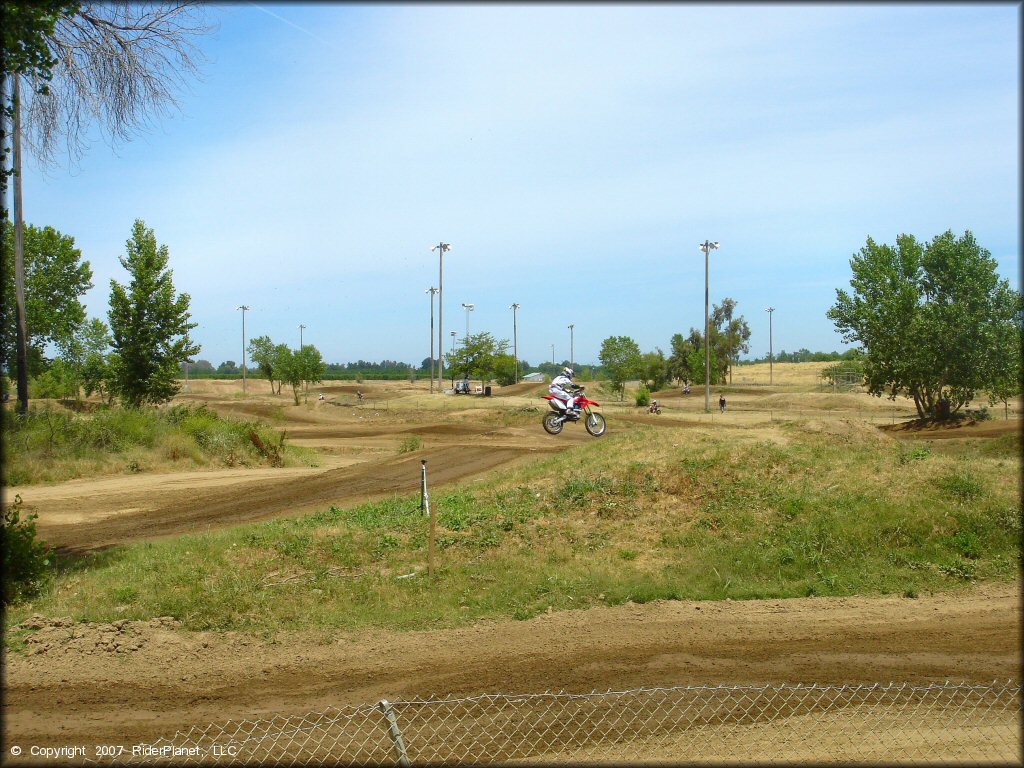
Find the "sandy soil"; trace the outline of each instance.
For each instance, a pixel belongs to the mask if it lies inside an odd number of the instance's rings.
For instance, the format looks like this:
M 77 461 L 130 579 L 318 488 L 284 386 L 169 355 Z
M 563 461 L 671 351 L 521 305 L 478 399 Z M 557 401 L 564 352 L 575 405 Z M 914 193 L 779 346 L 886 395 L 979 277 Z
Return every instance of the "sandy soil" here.
M 985 683 L 1020 676 L 1020 593 L 1017 585 L 987 585 L 962 594 L 898 598 L 821 598 L 713 603 L 676 601 L 550 614 L 525 622 L 480 624 L 457 630 L 392 633 L 373 631 L 341 635 L 323 645 L 323 638 L 289 636 L 270 644 L 228 633 L 182 633 L 170 620 L 82 626 L 39 617 L 26 655 L 7 656 L 3 726 L 7 741 L 54 746 L 76 743 L 138 743 L 207 723 L 243 718 L 252 719 L 414 697 L 565 690 L 574 692 L 683 684 L 939 682 L 947 680 Z
M 6 745 L 134 744 L 210 722 L 304 712 L 418 696 L 601 690 L 686 684 L 795 682 L 844 683 L 965 681 L 986 682 L 1020 677 L 1021 618 L 1020 585 L 984 585 L 956 594 L 900 598 L 821 598 L 717 603 L 667 602 L 551 614 L 526 622 L 484 622 L 463 629 L 400 633 L 366 631 L 333 637 L 290 635 L 266 643 L 240 634 L 184 633 L 170 619 L 92 626 L 44 616 L 28 620 L 28 653 L 5 655 L 3 730 Z M 426 457 L 433 489 L 592 439 L 579 427 L 550 437 L 536 424 L 500 428 L 474 417 L 484 398 L 429 397 L 425 386 L 366 385 L 363 389 L 389 405 L 354 405 L 354 394 L 343 386 L 324 387 L 330 400 L 297 407 L 263 392 L 241 400 L 230 382 L 194 382 L 184 400 L 202 401 L 220 411 L 267 416 L 293 440 L 325 451 L 323 465 L 315 469 L 241 469 L 116 477 L 16 489 L 47 540 L 66 549 L 87 549 L 418 491 L 420 459 Z M 510 408 L 538 406 L 536 393 L 523 388 L 490 403 Z M 652 422 L 626 410 L 609 413 L 610 428 L 629 428 L 630 421 Z M 398 442 L 413 434 L 423 439 L 420 451 L 398 454 Z M 823 428 L 843 430 L 843 421 L 825 420 Z

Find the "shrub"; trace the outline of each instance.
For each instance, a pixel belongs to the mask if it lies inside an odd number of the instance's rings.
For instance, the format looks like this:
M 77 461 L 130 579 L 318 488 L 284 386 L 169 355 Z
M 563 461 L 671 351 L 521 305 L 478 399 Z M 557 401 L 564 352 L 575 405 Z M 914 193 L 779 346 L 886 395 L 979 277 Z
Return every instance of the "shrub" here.
M 650 391 L 645 387 L 641 387 L 636 394 L 635 399 L 636 405 L 643 407 L 649 406 L 651 398 Z
M 399 446 L 399 453 L 402 454 L 410 452 L 414 452 L 420 449 L 422 445 L 422 439 L 418 436 L 410 436 L 402 440 Z
M 3 561 L 4 575 L 2 593 L 4 606 L 16 603 L 39 592 L 48 582 L 51 550 L 46 544 L 36 539 L 35 514 L 29 514 L 22 520 L 20 507 L 22 503 L 21 495 L 16 495 L 13 503 L 5 509 L 3 519 Z

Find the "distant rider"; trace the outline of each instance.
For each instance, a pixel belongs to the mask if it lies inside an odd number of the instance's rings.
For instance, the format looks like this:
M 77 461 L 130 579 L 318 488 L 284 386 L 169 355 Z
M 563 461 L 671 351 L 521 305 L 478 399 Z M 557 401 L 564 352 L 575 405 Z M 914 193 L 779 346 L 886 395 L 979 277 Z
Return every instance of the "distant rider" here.
M 573 416 L 578 415 L 579 411 L 574 402 L 577 392 L 583 388 L 577 386 L 573 381 L 574 373 L 573 369 L 569 367 L 565 367 L 560 374 L 553 379 L 549 386 L 549 393 L 553 395 L 565 403 L 568 415 Z

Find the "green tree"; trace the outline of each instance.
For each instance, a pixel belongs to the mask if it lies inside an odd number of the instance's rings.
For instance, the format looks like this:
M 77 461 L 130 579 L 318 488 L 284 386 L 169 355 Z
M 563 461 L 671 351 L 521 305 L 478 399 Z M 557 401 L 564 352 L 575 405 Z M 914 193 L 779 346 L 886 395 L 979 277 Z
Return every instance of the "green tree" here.
M 106 399 L 110 372 L 110 362 L 109 355 L 112 341 L 107 324 L 97 318 L 93 318 L 84 324 L 77 338 L 77 343 L 81 351 L 80 366 L 82 386 L 87 397 L 97 392 L 101 398 Z
M 80 325 L 70 342 L 61 345 L 61 354 L 59 359 L 53 362 L 55 367 L 59 363 L 67 366 L 69 370 L 65 377 L 74 383 L 70 396 L 79 398 L 79 387 L 84 388 L 87 397 L 97 391 L 101 397 L 105 397 L 106 382 L 109 375 L 109 365 L 108 356 L 111 340 L 108 327 L 102 320 L 94 318 Z
M 666 362 L 666 374 L 670 380 L 685 384 L 689 379 L 689 369 L 687 359 L 690 349 L 685 337 L 680 333 L 675 333 L 670 340 L 670 352 Z
M 275 347 L 269 336 L 264 335 L 251 339 L 248 346 L 249 359 L 257 365 L 259 371 L 268 379 L 273 394 L 275 374 L 274 366 L 275 354 Z
M 286 383 L 291 386 L 295 405 L 299 405 L 303 382 L 307 381 L 314 382 L 321 381 L 326 368 L 320 352 L 312 345 L 303 345 L 300 350 L 294 351 L 284 345 L 278 345 L 275 349 L 274 368 L 281 383 Z
M 715 304 L 709 318 L 711 344 L 718 362 L 712 370 L 718 375 L 713 377 L 717 383 L 725 383 L 727 376 L 731 381 L 731 367 L 738 356 L 749 351 L 749 341 L 751 334 L 749 327 L 743 316 L 734 317 L 736 301 L 730 298 L 724 298 L 721 304 Z
M 292 374 L 293 362 L 293 354 L 291 349 L 287 345 L 282 343 L 273 346 L 272 363 L 273 375 L 277 380 L 277 394 L 280 394 L 282 385 L 290 380 L 288 376 Z
M 86 314 L 81 298 L 92 286 L 92 271 L 88 261 L 83 261 L 81 251 L 74 246 L 74 239 L 48 226 L 40 228 L 27 224 L 23 233 L 28 374 L 37 377 L 45 367 L 44 350 L 49 343 L 67 349 Z M 13 224 L 6 218 L 2 220 L 3 234 L 2 272 L 3 300 L 0 309 L 0 358 L 10 371 L 15 370 L 16 344 Z
M 657 391 L 663 388 L 668 381 L 667 361 L 661 349 L 657 348 L 654 352 L 645 353 L 641 356 L 640 377 L 643 387 L 650 391 Z
M 495 370 L 496 358 L 507 353 L 509 343 L 507 339 L 497 341 L 490 332 L 482 332 L 463 338 L 454 355 L 450 352 L 445 354 L 446 368 L 455 377 L 467 377 L 479 379 L 483 385 L 491 378 Z
M 304 384 L 321 382 L 326 369 L 326 365 L 319 350 L 314 345 L 304 345 L 295 354 L 301 380 Z M 305 388 L 306 399 L 308 402 L 308 388 Z
M 172 281 L 172 272 L 168 267 L 169 251 L 166 245 L 159 246 L 152 229 L 146 228 L 143 220 L 135 220 L 131 237 L 126 243 L 127 255 L 119 259 L 132 278 L 127 288 L 111 279 L 109 323 L 113 338 L 110 389 L 125 404 L 133 407 L 148 403 L 158 403 L 168 401 L 181 388 L 175 376 L 179 364 L 199 352 L 200 347 L 192 342 L 188 332 L 197 325 L 190 321 L 189 307 L 190 299 L 188 293 L 176 294 Z
M 1021 296 L 996 274 L 996 262 L 968 230 L 960 238 L 947 231 L 923 245 L 906 233 L 897 237 L 896 246 L 875 243 L 871 238 L 851 260 L 851 293 L 837 288 L 837 302 L 827 313 L 847 342 L 859 343 L 867 354 L 863 365 L 869 393 L 894 399 L 901 394 L 913 399 L 920 418 L 940 415 L 939 402 L 944 400 L 953 414 L 972 400 L 978 391 L 998 391 L 1001 372 L 1011 369 L 1005 361 L 1009 355 L 1020 356 Z
M 497 383 L 502 386 L 507 386 L 516 382 L 516 361 L 513 355 L 506 353 L 501 354 L 495 355 L 493 363 L 493 369 L 494 377 Z M 520 370 L 524 369 L 522 361 L 520 361 Z
M 625 382 L 639 376 L 641 372 L 641 353 L 638 345 L 632 338 L 625 336 L 613 336 L 605 339 L 602 343 L 599 358 L 608 376 L 613 391 L 618 393 L 620 400 L 624 399 Z
M 227 360 L 218 365 L 216 369 L 216 373 L 229 375 L 234 374 L 240 374 L 241 370 L 236 362 L 232 360 Z

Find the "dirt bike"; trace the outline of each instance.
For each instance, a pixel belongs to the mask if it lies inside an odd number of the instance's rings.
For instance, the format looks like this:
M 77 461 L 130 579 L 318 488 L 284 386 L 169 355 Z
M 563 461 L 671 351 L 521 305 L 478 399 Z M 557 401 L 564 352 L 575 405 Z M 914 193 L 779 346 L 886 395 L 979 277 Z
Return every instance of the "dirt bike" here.
M 592 411 L 590 406 L 600 406 L 597 402 L 589 399 L 582 394 L 582 387 L 579 393 L 573 399 L 573 404 L 578 410 L 572 414 L 568 413 L 565 404 L 555 396 L 550 394 L 542 396 L 547 400 L 553 412 L 546 414 L 543 418 L 543 428 L 550 434 L 557 435 L 562 431 L 564 424 L 568 421 L 579 421 L 581 416 L 584 416 L 584 425 L 588 433 L 596 437 L 603 435 L 606 429 L 606 421 L 602 414 Z
M 648 411 L 649 414 L 654 414 L 661 415 L 661 408 L 657 401 L 653 401 L 649 406 Z

